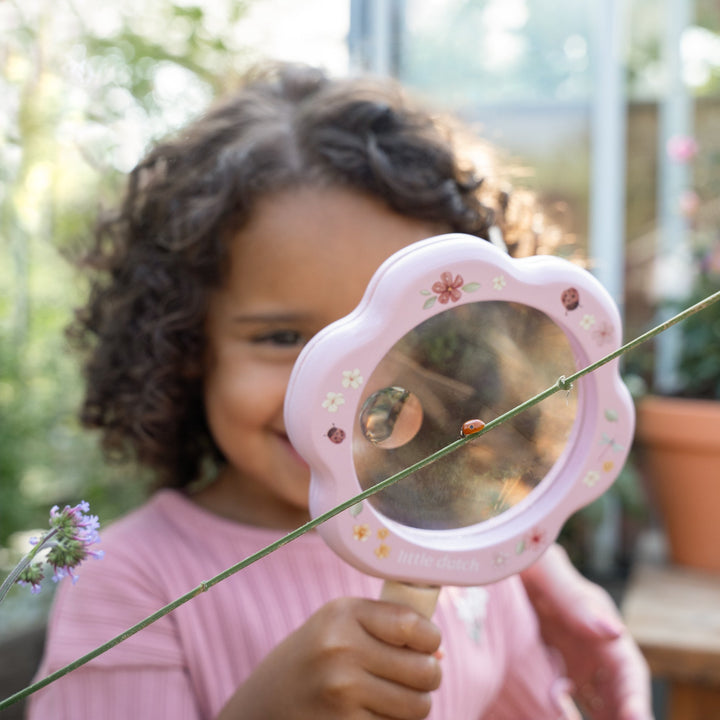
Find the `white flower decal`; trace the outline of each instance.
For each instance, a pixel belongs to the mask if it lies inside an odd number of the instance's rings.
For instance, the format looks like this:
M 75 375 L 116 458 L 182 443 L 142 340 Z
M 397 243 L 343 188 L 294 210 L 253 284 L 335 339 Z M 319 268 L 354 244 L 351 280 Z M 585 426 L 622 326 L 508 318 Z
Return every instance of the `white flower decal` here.
M 361 376 L 359 368 L 354 368 L 356 369 L 343 371 L 342 387 L 356 389 L 360 387 L 365 379 Z
M 503 289 L 506 285 L 506 280 L 504 275 L 499 275 L 493 279 L 493 285 L 494 289 L 499 291 Z
M 449 587 L 445 590 L 451 598 L 458 618 L 462 621 L 470 638 L 475 642 L 480 642 L 483 636 L 483 630 L 488 611 L 489 592 L 483 587 Z
M 581 327 L 586 330 L 588 330 L 595 324 L 596 320 L 594 315 L 589 314 L 585 314 L 580 322 Z
M 590 488 L 594 487 L 600 479 L 600 474 L 596 471 L 589 471 L 583 479 L 583 483 Z
M 322 404 L 322 407 L 327 409 L 329 412 L 333 413 L 337 412 L 338 408 L 346 402 L 342 393 L 328 392 L 325 399 Z

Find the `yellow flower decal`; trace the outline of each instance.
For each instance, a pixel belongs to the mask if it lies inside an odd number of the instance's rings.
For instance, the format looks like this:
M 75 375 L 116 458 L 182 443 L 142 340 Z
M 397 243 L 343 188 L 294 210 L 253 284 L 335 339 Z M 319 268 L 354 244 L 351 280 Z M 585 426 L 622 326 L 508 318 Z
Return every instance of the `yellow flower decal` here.
M 353 537 L 354 539 L 362 542 L 367 541 L 370 535 L 370 527 L 366 524 L 357 524 L 353 526 Z
M 388 557 L 390 553 L 390 548 L 386 543 L 382 543 L 374 550 L 375 554 L 379 559 L 383 559 Z
M 377 537 L 381 540 L 383 540 L 387 538 L 389 534 L 389 530 L 385 528 L 382 528 L 377 531 Z

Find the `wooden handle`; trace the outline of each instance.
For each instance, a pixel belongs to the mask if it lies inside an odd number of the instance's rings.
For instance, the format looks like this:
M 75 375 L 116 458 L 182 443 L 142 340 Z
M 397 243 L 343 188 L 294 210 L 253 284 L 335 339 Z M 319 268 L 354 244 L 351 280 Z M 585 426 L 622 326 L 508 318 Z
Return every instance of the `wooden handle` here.
M 383 585 L 380 597 L 381 600 L 403 604 L 409 606 L 428 619 L 432 617 L 436 606 L 439 594 L 441 588 L 437 586 L 425 586 L 413 585 L 402 582 L 387 580 Z

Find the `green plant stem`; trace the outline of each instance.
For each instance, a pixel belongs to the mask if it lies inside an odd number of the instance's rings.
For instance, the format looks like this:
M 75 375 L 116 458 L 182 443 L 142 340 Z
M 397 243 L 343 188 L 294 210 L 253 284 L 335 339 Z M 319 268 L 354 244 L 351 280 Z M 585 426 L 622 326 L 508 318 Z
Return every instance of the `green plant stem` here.
M 693 314 L 720 300 L 719 291 L 681 312 L 593 363 L 566 377 L 560 377 L 556 383 L 512 409 L 487 423 L 481 431 L 458 439 L 423 459 L 380 482 L 312 520 L 210 579 L 201 583 L 193 589 L 82 657 L 0 702 L 1 710 L 33 693 L 81 666 L 105 652 L 210 588 L 308 532 L 323 523 L 396 482 L 450 454 L 466 443 L 475 439 L 557 392 L 561 390 L 569 391 L 576 380 L 606 364 Z
M 32 562 L 38 553 L 57 532 L 57 528 L 53 528 L 33 547 L 31 551 L 27 553 L 5 579 L 0 587 L 0 604 L 15 583 L 23 572 Z

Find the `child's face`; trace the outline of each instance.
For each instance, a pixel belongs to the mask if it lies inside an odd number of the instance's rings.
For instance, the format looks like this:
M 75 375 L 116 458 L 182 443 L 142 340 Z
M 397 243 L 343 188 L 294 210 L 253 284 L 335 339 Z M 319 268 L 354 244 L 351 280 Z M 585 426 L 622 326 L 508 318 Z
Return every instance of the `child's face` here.
M 208 350 L 205 383 L 205 405 L 211 433 L 228 461 L 214 490 L 222 514 L 256 525 L 289 528 L 307 520 L 309 470 L 288 442 L 283 417 L 283 402 L 292 367 L 304 343 L 324 326 L 349 313 L 358 303 L 372 274 L 387 257 L 409 244 L 440 232 L 444 229 L 394 213 L 375 200 L 347 190 L 305 188 L 268 196 L 259 203 L 250 223 L 232 240 L 228 282 L 211 300 L 207 324 Z

